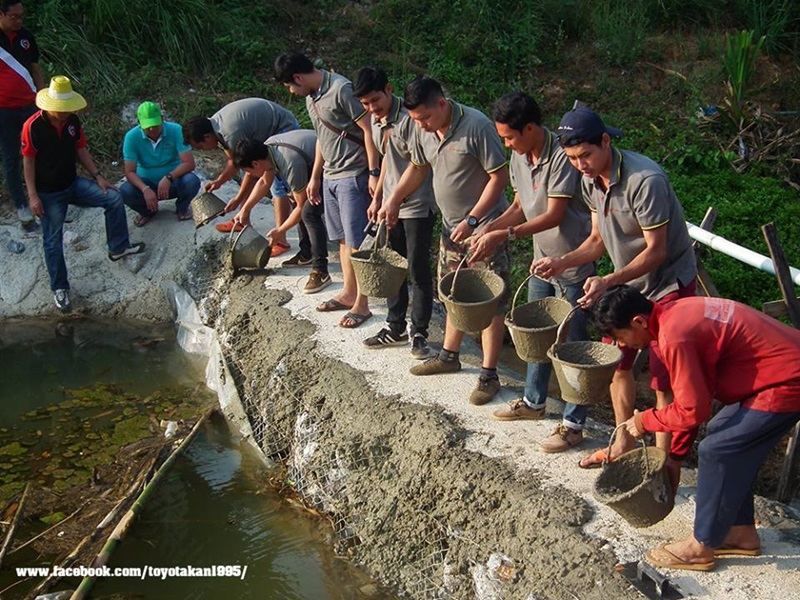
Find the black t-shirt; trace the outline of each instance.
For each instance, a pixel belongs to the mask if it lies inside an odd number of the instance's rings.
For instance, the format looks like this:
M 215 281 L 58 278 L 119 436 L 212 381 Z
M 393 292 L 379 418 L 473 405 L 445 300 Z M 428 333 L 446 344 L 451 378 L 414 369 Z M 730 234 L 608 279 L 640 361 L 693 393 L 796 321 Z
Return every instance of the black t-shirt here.
M 39 62 L 39 51 L 38 46 L 33 35 L 29 30 L 22 28 L 10 39 L 5 33 L 0 33 L 0 46 L 8 52 L 29 71 L 32 64 Z
M 73 183 L 77 176 L 76 162 L 78 150 L 86 146 L 85 136 L 79 118 L 72 113 L 59 128 L 53 126 L 44 111 L 39 111 L 25 122 L 22 132 L 22 152 L 23 156 L 35 159 L 35 181 L 38 192 L 57 192 L 65 189 Z

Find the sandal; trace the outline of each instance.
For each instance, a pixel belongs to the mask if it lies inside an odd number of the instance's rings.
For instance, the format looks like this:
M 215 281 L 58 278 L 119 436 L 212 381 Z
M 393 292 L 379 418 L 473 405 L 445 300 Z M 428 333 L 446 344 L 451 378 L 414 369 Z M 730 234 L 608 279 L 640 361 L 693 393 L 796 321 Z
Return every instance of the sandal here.
M 137 227 L 142 227 L 148 223 L 152 219 L 153 215 L 137 215 L 134 219 L 133 223 Z
M 713 560 L 706 562 L 692 562 L 683 559 L 666 549 L 667 544 L 663 544 L 646 553 L 645 558 L 652 566 L 663 568 L 699 571 L 712 571 L 716 566 L 716 562 Z
M 339 323 L 339 326 L 343 328 L 353 329 L 358 327 L 368 320 L 374 315 L 370 311 L 365 314 L 360 314 L 352 312 L 348 312 L 342 318 Z
M 585 456 L 579 461 L 578 466 L 583 469 L 596 469 L 602 467 L 604 462 L 610 463 L 613 460 L 607 454 L 605 449 L 600 449 L 590 454 Z
M 235 223 L 232 218 L 229 221 L 215 225 L 216 230 L 223 233 L 230 233 L 233 229 L 237 232 L 242 231 L 245 227 L 239 223 Z
M 290 245 L 288 243 L 279 241 L 273 244 L 271 251 L 271 257 L 276 257 L 282 255 L 290 249 Z
M 192 220 L 193 216 L 190 210 L 185 212 L 181 212 L 177 213 L 177 220 L 180 221 L 185 221 Z
M 333 298 L 325 301 L 316 307 L 316 311 L 321 312 L 330 312 L 344 310 L 350 310 L 352 307 L 352 305 L 346 305 L 341 302 Z

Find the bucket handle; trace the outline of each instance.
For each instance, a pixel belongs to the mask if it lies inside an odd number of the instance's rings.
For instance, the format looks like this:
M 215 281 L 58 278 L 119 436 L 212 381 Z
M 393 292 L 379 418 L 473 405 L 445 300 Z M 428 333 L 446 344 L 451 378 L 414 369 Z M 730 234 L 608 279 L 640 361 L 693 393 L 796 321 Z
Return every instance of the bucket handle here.
M 469 257 L 470 252 L 468 250 L 462 259 L 459 263 L 455 271 L 448 298 L 452 300 L 455 296 L 456 282 L 459 272 L 462 267 Z
M 378 224 L 375 236 L 375 242 L 373 245 L 370 260 L 373 261 L 378 261 L 378 252 L 380 249 L 389 247 L 389 236 L 386 230 L 386 220 L 382 219 Z M 381 246 L 381 234 L 383 232 L 383 243 Z
M 516 307 L 518 297 L 521 291 L 530 279 L 534 277 L 558 288 L 561 297 L 566 298 L 566 296 L 564 288 L 556 278 L 548 279 L 542 277 L 534 273 L 531 273 L 524 279 L 518 288 L 513 298 L 509 315 L 511 315 Z
M 569 312 L 559 326 L 557 331 L 556 340 L 553 346 L 556 346 L 564 343 L 568 334 L 569 330 L 570 322 L 576 311 L 581 309 L 580 305 L 575 305 Z
M 618 431 L 625 426 L 625 422 L 616 426 L 610 437 L 608 446 L 606 450 L 606 455 L 602 462 L 602 467 L 605 468 L 610 462 L 609 458 L 611 455 L 611 447 Z M 649 467 L 649 462 L 645 454 L 644 469 L 644 479 L 647 479 L 651 473 Z M 643 438 L 639 439 L 643 449 L 646 449 L 646 444 Z
M 232 253 L 235 247 L 238 240 L 247 228 L 251 227 L 251 225 L 245 225 L 241 230 L 237 232 L 235 226 L 231 228 L 228 238 L 229 249 Z M 236 235 L 236 239 L 234 239 L 234 234 L 239 233 Z

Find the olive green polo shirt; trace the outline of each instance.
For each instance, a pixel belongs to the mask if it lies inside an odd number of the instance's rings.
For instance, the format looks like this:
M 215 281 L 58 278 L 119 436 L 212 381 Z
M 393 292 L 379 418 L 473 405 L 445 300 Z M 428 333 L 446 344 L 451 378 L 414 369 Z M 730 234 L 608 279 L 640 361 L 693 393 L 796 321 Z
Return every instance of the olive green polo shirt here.
M 533 235 L 534 258 L 559 257 L 575 249 L 582 244 L 591 232 L 591 214 L 580 193 L 580 172 L 573 168 L 559 143 L 556 135 L 544 127 L 545 138 L 543 149 L 535 163 L 531 163 L 528 156 L 513 152 L 510 162 L 511 183 L 520 201 L 526 220 L 530 220 L 547 212 L 549 198 L 555 198 L 567 204 L 561 223 L 557 226 Z M 595 272 L 592 263 L 566 269 L 558 278 L 564 284 L 579 283 Z
M 657 163 L 639 153 L 612 148 L 613 159 L 609 189 L 604 192 L 593 179 L 582 178 L 583 199 L 595 214 L 602 239 L 616 269 L 620 269 L 629 263 L 647 247 L 642 232 L 667 226 L 667 256 L 663 263 L 654 271 L 627 283 L 651 300 L 657 300 L 694 280 L 696 276 L 696 262 L 683 211 L 666 174 Z
M 211 124 L 219 143 L 225 150 L 232 151 L 240 140 L 249 139 L 264 142 L 273 135 L 298 128 L 297 120 L 291 112 L 274 102 L 260 98 L 245 98 L 231 103 L 223 107 L 210 118 Z
M 336 133 L 322 123 L 316 113 L 315 106 L 325 121 L 337 129 L 346 131 L 359 138 L 363 138 L 363 131 L 356 123 L 367 114 L 360 102 L 353 94 L 351 82 L 343 76 L 320 69 L 322 76 L 322 83 L 317 93 L 306 96 L 306 107 L 315 130 L 324 161 L 323 176 L 327 179 L 340 179 L 359 176 L 369 168 L 365 147 Z
M 385 173 L 383 181 L 383 196 L 388 199 L 411 161 L 411 144 L 413 140 L 416 126 L 398 96 L 393 96 L 392 105 L 388 115 L 384 119 L 380 120 L 373 117 L 371 121 L 371 130 L 374 143 L 382 157 Z M 399 212 L 399 219 L 419 218 L 425 218 L 436 208 L 432 185 L 432 177 L 429 172 L 422 185 L 404 200 Z
M 411 160 L 416 166 L 428 165 L 432 167 L 434 196 L 441 212 L 446 230 L 452 230 L 467 217 L 478 201 L 489 180 L 489 175 L 506 165 L 506 158 L 502 143 L 491 120 L 478 110 L 450 101 L 452 108 L 452 119 L 448 130 L 440 141 L 437 132 L 426 132 L 417 127 L 415 131 L 415 141 L 412 146 Z M 507 201 L 501 192 L 495 204 L 482 219 L 481 226 L 497 217 L 507 206 Z
M 265 143 L 268 148 L 271 160 L 274 166 L 276 174 L 286 180 L 292 192 L 301 192 L 307 188 L 313 167 L 317 138 L 314 130 L 298 129 L 270 137 Z

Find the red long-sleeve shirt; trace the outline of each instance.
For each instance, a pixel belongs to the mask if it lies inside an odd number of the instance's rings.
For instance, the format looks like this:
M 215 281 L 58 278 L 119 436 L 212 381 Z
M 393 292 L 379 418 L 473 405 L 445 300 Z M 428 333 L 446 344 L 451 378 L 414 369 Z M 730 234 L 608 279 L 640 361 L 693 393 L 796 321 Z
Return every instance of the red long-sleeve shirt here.
M 712 400 L 716 399 L 726 405 L 741 402 L 745 407 L 773 413 L 800 411 L 800 332 L 750 307 L 727 299 L 692 297 L 678 300 L 666 306 L 655 304 L 647 325 L 655 335 L 669 375 L 675 402 L 661 410 L 651 409 L 641 413 L 641 423 L 647 431 L 691 432 L 711 416 Z M 689 450 L 695 435 L 674 435 L 671 452 L 675 457 L 684 457 Z

